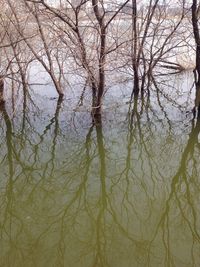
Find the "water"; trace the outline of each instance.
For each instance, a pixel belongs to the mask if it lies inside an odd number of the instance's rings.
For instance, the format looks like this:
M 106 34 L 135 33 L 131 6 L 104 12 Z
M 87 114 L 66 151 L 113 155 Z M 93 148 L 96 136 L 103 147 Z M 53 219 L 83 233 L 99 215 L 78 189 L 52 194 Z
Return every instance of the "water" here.
M 23 105 L 23 97 L 16 100 L 17 106 L 14 113 L 8 97 L 6 104 L 1 106 L 0 123 L 0 177 L 0 266 L 25 267 L 39 266 L 102 267 L 171 266 L 184 267 L 200 265 L 200 194 L 199 139 L 200 123 L 192 120 L 191 110 L 194 96 L 189 93 L 193 81 L 189 73 L 182 76 L 172 76 L 159 81 L 159 92 L 152 88 L 151 98 L 143 107 L 139 104 L 136 111 L 129 111 L 129 83 L 108 91 L 104 103 L 104 111 L 101 125 L 93 126 L 88 110 L 89 92 L 85 96 L 83 106 L 77 107 L 78 95 L 67 94 L 63 103 L 59 103 L 49 94 L 35 94 L 32 87 L 31 95 L 32 99 L 27 98 L 27 102 Z M 35 92 L 39 92 L 36 87 Z

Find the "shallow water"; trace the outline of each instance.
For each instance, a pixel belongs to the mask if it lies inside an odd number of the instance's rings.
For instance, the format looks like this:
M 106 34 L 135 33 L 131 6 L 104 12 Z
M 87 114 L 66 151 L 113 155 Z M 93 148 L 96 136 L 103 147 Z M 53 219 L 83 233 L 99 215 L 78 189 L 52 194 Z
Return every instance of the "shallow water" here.
M 150 266 L 175 266 L 179 267 L 200 266 L 200 194 L 199 139 L 200 123 L 192 120 L 192 96 L 188 93 L 192 82 L 185 76 L 174 76 L 160 85 L 160 92 L 154 91 L 148 103 L 129 108 L 128 85 L 121 85 L 116 94 L 116 87 L 108 91 L 103 114 L 102 125 L 93 126 L 86 104 L 88 100 L 86 95 L 85 105 L 77 107 L 78 96 L 67 95 L 63 103 L 59 103 L 49 95 L 32 95 L 32 100 L 21 101 L 13 114 L 9 99 L 1 108 L 0 147 L 1 151 L 0 158 L 0 266 L 24 267 L 35 266 L 61 266 L 80 267 L 107 266 L 111 267 Z

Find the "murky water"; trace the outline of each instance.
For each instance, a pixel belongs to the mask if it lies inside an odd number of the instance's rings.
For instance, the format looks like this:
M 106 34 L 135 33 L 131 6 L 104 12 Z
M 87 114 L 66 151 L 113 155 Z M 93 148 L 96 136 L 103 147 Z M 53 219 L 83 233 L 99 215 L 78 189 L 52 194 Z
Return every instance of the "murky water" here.
M 157 91 L 152 89 L 152 96 L 144 106 L 133 107 L 129 108 L 127 91 L 128 85 L 121 85 L 116 94 L 116 88 L 107 92 L 102 121 L 102 125 L 92 126 L 90 114 L 84 106 L 75 107 L 79 97 L 67 95 L 63 103 L 58 103 L 49 96 L 40 96 L 33 94 L 31 99 L 27 96 L 27 102 L 18 99 L 15 113 L 8 99 L 5 105 L 1 105 L 0 124 L 0 233 L 0 266 L 22 267 L 37 266 L 91 267 L 98 266 L 104 267 L 169 266 L 183 267 L 200 266 L 200 167 L 199 163 L 200 147 L 199 141 L 200 123 L 192 120 L 192 98 L 189 93 L 192 82 L 185 76 L 172 77 L 165 85 L 161 82 Z

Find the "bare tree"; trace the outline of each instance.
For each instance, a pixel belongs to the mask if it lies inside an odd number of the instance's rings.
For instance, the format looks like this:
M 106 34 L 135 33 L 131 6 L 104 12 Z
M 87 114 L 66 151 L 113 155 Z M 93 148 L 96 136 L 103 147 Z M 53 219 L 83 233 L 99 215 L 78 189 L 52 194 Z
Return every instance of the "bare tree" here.
M 20 74 L 23 84 L 27 84 L 26 77 L 28 67 L 33 60 L 38 61 L 49 75 L 60 97 L 64 96 L 64 82 L 70 83 L 70 76 L 77 75 L 82 78 L 83 84 L 87 83 L 91 91 L 92 101 L 92 112 L 93 118 L 101 116 L 102 101 L 107 89 L 112 83 L 113 73 L 121 72 L 130 74 L 133 79 L 133 87 L 130 103 L 135 95 L 137 99 L 141 94 L 142 100 L 146 92 L 148 96 L 153 75 L 164 72 L 160 68 L 178 71 L 184 69 L 173 58 L 188 45 L 187 41 L 188 35 L 184 20 L 188 11 L 185 7 L 185 0 L 176 4 L 180 13 L 173 14 L 169 7 L 173 0 L 167 0 L 165 5 L 160 5 L 159 0 L 151 0 L 148 5 L 142 5 L 141 1 L 127 0 L 122 3 L 115 1 L 110 1 L 103 2 L 99 0 L 61 1 L 56 5 L 51 5 L 47 0 L 19 0 L 18 4 L 12 0 L 6 0 L 6 5 L 9 12 L 6 19 L 2 24 L 4 29 L 0 39 L 6 40 L 2 47 L 6 52 L 6 61 L 10 66 L 9 70 L 15 69 Z M 25 57 L 23 51 L 24 46 L 31 56 Z M 12 31 L 16 32 L 13 39 Z M 68 72 L 69 80 L 66 79 Z
M 196 1 L 198 0 L 193 0 L 191 9 L 192 11 L 192 22 L 194 37 L 195 42 L 196 46 L 196 66 L 194 72 L 195 77 L 196 93 L 195 104 L 193 109 L 193 113 L 195 117 L 196 115 L 196 107 L 198 110 L 198 118 L 200 115 L 200 41 L 199 22 L 199 17 L 200 3 Z

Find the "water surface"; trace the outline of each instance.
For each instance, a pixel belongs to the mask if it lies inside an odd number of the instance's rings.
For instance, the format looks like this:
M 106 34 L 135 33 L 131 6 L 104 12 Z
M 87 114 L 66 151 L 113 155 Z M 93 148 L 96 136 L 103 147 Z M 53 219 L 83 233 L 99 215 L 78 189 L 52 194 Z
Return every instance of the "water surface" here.
M 81 106 L 78 93 L 66 95 L 66 99 L 61 104 L 48 93 L 38 95 L 39 87 L 32 88 L 31 97 L 17 99 L 14 110 L 9 97 L 1 107 L 0 120 L 0 177 L 0 266 L 25 267 L 63 266 L 78 267 L 113 267 L 174 266 L 181 267 L 200 266 L 200 193 L 199 140 L 200 122 L 192 120 L 191 110 L 194 96 L 190 94 L 191 79 L 185 76 L 164 78 L 165 84 L 160 81 L 158 88 L 152 87 L 151 98 L 143 105 L 134 106 L 129 104 L 129 84 L 122 85 L 109 90 L 105 99 L 101 125 L 93 125 L 88 107 L 87 93 Z

